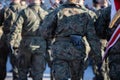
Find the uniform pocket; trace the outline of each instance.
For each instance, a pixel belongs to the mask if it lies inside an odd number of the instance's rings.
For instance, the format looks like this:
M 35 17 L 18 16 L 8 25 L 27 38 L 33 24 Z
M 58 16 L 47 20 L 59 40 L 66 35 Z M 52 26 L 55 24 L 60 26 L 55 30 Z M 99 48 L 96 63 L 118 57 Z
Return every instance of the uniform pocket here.
M 44 53 L 46 49 L 46 44 L 45 40 L 42 40 L 38 38 L 34 38 L 36 39 L 31 39 L 29 43 L 29 40 L 28 43 L 26 47 L 28 48 L 28 50 L 34 54 L 35 53 Z

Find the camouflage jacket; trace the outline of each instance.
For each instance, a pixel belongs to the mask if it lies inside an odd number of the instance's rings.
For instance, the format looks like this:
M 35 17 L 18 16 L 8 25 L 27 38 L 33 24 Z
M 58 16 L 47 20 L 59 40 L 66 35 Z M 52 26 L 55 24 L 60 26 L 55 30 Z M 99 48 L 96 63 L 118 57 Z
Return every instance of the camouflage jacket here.
M 43 21 L 44 18 L 47 14 L 47 12 L 42 9 L 39 4 L 30 4 L 29 6 L 20 12 L 18 17 L 12 28 L 11 33 L 10 39 L 8 40 L 10 40 L 10 44 L 13 45 L 14 44 L 14 40 L 18 41 L 20 43 L 18 39 L 16 39 L 16 36 L 19 34 L 23 35 L 22 36 L 22 40 L 23 40 L 28 37 L 34 37 L 32 38 L 36 37 L 40 37 L 40 35 L 38 31 L 39 27 L 39 26 Z
M 15 20 L 17 16 L 16 16 L 21 9 L 22 9 L 20 4 L 14 3 L 12 2 L 9 7 L 7 7 L 3 8 L 0 12 L 0 26 L 4 25 L 3 26 L 3 30 L 5 34 L 8 34 L 10 31 L 10 29 L 15 21 Z
M 111 6 L 108 7 L 103 9 L 101 9 L 100 13 L 101 11 L 100 15 L 96 21 L 96 22 L 95 25 L 96 23 L 95 27 L 97 35 L 102 39 L 107 39 L 108 38 L 107 35 L 108 28 L 110 21 L 110 20 Z
M 46 39 L 53 38 L 64 37 L 62 38 L 67 37 L 71 35 L 79 35 L 84 37 L 84 36 L 86 37 L 89 44 L 91 48 L 92 48 L 96 55 L 97 56 L 99 55 L 100 57 L 100 51 L 101 53 L 99 46 L 100 48 L 100 45 L 98 37 L 96 35 L 94 27 L 94 23 L 95 17 L 91 14 L 90 14 L 89 10 L 84 7 L 83 7 L 79 5 L 67 3 L 65 4 L 64 4 L 59 7 L 49 14 L 45 19 L 42 25 L 41 26 L 41 35 Z
M 8 36 L 10 35 L 10 31 L 14 22 L 16 21 L 19 11 L 23 10 L 22 9 L 20 4 L 12 2 L 13 3 L 10 3 L 9 7 L 4 7 L 0 12 L 0 26 L 2 26 L 3 31 L 3 35 L 2 35 L 1 40 L 2 44 L 4 41 L 6 43 L 8 40 Z M 16 43 L 15 41 L 15 45 L 18 45 L 17 41 Z M 20 41 L 21 37 L 19 36 L 20 37 L 16 37 L 19 38 Z
M 97 26 L 96 24 L 96 31 L 98 36 L 103 39 L 107 39 L 107 41 L 109 41 L 111 37 L 117 26 L 110 29 L 109 27 L 110 19 L 111 10 L 111 6 L 108 7 L 103 9 L 102 8 L 101 12 L 100 16 L 99 16 L 97 21 L 96 22 Z M 111 48 L 109 52 L 112 53 L 120 53 L 120 49 L 119 51 L 120 47 L 120 40 L 119 38 L 115 45 Z M 119 19 L 117 22 L 117 24 L 119 20 L 120 21 Z M 115 22 L 115 24 L 116 24 L 116 23 Z M 115 25 L 114 24 L 114 26 L 115 26 Z

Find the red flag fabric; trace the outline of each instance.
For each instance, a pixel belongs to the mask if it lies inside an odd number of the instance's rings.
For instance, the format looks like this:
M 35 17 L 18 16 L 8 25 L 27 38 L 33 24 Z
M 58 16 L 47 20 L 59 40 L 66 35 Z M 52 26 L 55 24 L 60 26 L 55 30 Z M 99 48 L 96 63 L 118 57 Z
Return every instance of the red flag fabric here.
M 111 6 L 112 4 L 111 9 L 111 21 L 113 17 L 120 8 L 120 0 L 111 0 Z
M 120 8 L 120 0 L 114 0 L 116 10 L 118 11 Z
M 108 42 L 105 52 L 104 56 L 103 57 L 103 62 L 106 57 L 109 50 L 117 41 L 120 37 L 120 26 L 119 24 L 116 30 L 115 30 L 110 39 Z M 112 20 L 117 11 L 120 9 L 120 0 L 111 0 L 111 6 L 112 4 L 111 13 L 111 20 Z
M 103 61 L 105 59 L 107 54 L 109 50 L 117 41 L 120 37 L 120 24 L 114 32 L 108 43 L 108 45 L 107 45 L 105 53 L 103 57 Z

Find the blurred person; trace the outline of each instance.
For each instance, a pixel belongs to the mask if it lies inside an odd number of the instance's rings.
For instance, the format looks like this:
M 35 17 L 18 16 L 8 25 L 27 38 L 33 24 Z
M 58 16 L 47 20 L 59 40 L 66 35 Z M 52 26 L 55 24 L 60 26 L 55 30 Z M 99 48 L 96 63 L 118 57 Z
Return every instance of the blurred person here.
M 99 0 L 93 0 L 93 11 L 96 11 L 102 8 L 101 7 Z
M 113 38 L 110 36 L 113 36 L 113 33 L 117 31 L 115 30 L 119 27 L 120 17 L 119 19 L 120 12 L 119 14 L 120 10 L 119 12 L 120 8 L 120 5 L 119 7 L 120 1 L 118 0 L 111 0 L 111 3 L 112 5 L 106 8 L 102 9 L 101 14 L 98 18 L 97 23 L 96 29 L 97 31 L 97 35 L 102 39 L 107 39 L 109 45 L 110 42 L 109 41 Z M 108 50 L 108 46 L 106 46 L 106 48 L 105 53 L 107 49 L 108 51 L 107 53 L 107 55 L 104 54 L 102 55 L 104 60 L 103 65 L 103 67 L 107 68 L 104 70 L 103 68 L 104 73 L 106 73 L 105 78 L 106 76 L 106 80 L 119 80 L 120 78 L 120 73 L 119 75 L 120 69 L 120 61 L 119 63 L 120 57 L 119 53 L 120 46 L 120 42 L 119 37 L 117 41 L 115 37 L 116 43 L 112 46 L 110 46 L 112 47 Z M 112 24 L 111 28 L 110 26 L 110 21 Z M 117 16 L 117 19 L 116 17 L 112 18 L 114 17 L 112 16 Z
M 54 10 L 55 9 L 61 5 L 59 4 L 63 4 L 64 3 L 60 0 L 55 0 L 55 2 L 54 2 L 51 0 L 50 1 L 51 6 L 48 10 L 48 12 L 50 12 Z
M 26 0 L 21 0 L 21 2 L 20 2 L 23 9 L 25 9 L 27 7 L 27 3 Z
M 101 8 L 105 8 L 109 6 L 108 3 L 108 1 L 106 0 L 100 0 Z
M 29 4 L 28 7 L 21 11 L 17 19 L 12 28 L 11 35 L 9 39 L 11 41 L 9 41 L 12 47 L 14 43 L 14 40 L 19 42 L 21 44 L 18 47 L 18 68 L 19 76 L 19 80 L 27 80 L 28 77 L 27 76 L 28 72 L 31 71 L 31 76 L 33 80 L 42 80 L 44 71 L 45 71 L 46 65 L 45 55 L 46 51 L 46 41 L 41 37 L 39 30 L 39 24 L 40 26 L 44 19 L 44 18 L 47 14 L 47 12 L 43 10 L 40 6 L 41 2 L 40 0 L 29 0 Z M 22 38 L 20 42 L 18 39 L 16 39 L 17 34 L 18 35 L 21 34 L 22 36 Z
M 102 67 L 96 63 L 98 62 L 94 61 L 94 53 L 92 50 L 89 54 L 89 61 L 92 66 L 93 71 L 94 75 L 95 75 L 93 79 L 96 80 L 104 80 L 104 76 L 102 75 L 105 75 L 101 73 L 103 73 L 101 69 L 100 71 L 100 67 Z M 100 0 L 93 0 L 93 8 L 91 9 L 89 9 L 96 13 L 96 17 L 98 17 L 100 16 L 101 11 L 101 7 Z M 101 47 L 100 45 L 101 49 L 100 47 L 101 52 L 101 56 L 98 57 L 102 58 L 102 53 L 103 55 L 104 51 L 105 45 L 107 41 L 103 39 L 100 39 Z M 96 23 L 95 28 L 97 25 Z M 101 58 L 101 63 L 102 61 L 102 60 Z M 97 19 L 98 18 L 96 18 L 96 19 Z
M 2 2 L 0 2 L 0 11 L 3 7 Z
M 12 48 L 11 50 L 11 48 L 8 44 L 8 38 L 10 34 L 11 29 L 13 24 L 16 20 L 17 16 L 18 15 L 20 10 L 21 10 L 20 0 L 11 0 L 9 6 L 4 7 L 0 12 L 0 26 L 4 26 L 1 28 L 3 29 L 3 33 L 2 37 L 0 41 L 1 44 L 2 42 L 0 49 L 0 80 L 4 80 L 6 76 L 6 68 L 7 58 L 9 54 L 10 56 L 10 61 L 12 65 L 13 71 L 12 69 L 13 75 L 13 80 L 18 80 L 19 75 L 18 77 L 17 63 L 17 59 L 16 57 L 17 49 L 15 47 L 15 46 L 19 44 L 20 43 L 15 42 L 14 47 L 14 51 Z
M 93 14 L 89 14 L 90 10 L 86 9 L 84 6 L 84 0 L 67 0 L 66 3 L 57 8 L 47 15 L 40 28 L 41 35 L 47 40 L 52 39 L 54 39 L 50 49 L 51 49 L 53 61 L 52 62 L 52 66 L 53 74 L 55 78 L 55 80 L 68 80 L 69 73 L 70 71 L 70 76 L 71 80 L 83 80 L 83 74 L 85 69 L 85 65 L 86 51 L 89 44 L 92 50 L 94 51 L 95 61 L 99 63 L 97 64 L 101 64 L 100 60 L 101 62 L 100 53 L 100 48 L 98 48 L 100 45 L 98 37 L 96 35 L 94 25 L 94 20 L 95 18 Z M 89 43 L 87 44 L 86 45 L 86 40 Z M 96 61 L 97 59 L 98 61 Z

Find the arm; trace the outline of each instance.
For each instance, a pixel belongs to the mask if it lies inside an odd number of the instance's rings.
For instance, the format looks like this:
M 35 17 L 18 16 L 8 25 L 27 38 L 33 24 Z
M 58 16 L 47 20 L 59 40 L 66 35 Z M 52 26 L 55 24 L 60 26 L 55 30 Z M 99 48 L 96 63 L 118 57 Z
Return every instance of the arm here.
M 107 37 L 106 38 L 107 34 L 107 30 L 109 25 L 110 19 L 110 7 L 106 8 L 101 10 L 101 14 L 100 15 L 96 21 L 95 26 L 97 36 L 101 38 L 102 39 L 106 39 Z
M 22 12 L 21 12 L 18 17 L 16 21 L 11 28 L 9 41 L 12 47 L 13 45 L 14 47 L 15 42 L 21 43 L 20 42 L 19 38 L 17 38 L 19 34 L 20 35 L 21 34 L 23 25 L 24 19 L 22 15 Z
M 87 34 L 87 39 L 92 51 L 93 51 L 93 56 L 94 54 L 93 59 L 99 64 L 101 64 L 102 59 L 101 54 L 101 50 L 100 46 L 101 48 L 100 40 L 96 35 L 94 24 L 94 22 L 92 18 L 90 17 L 89 16 L 87 27 L 87 32 L 86 36 Z
M 45 39 L 52 38 L 54 34 L 54 32 L 53 32 L 55 29 L 57 25 L 57 17 L 54 13 L 53 11 L 52 13 L 48 14 L 44 20 L 41 26 L 40 25 L 40 30 L 41 34 Z

